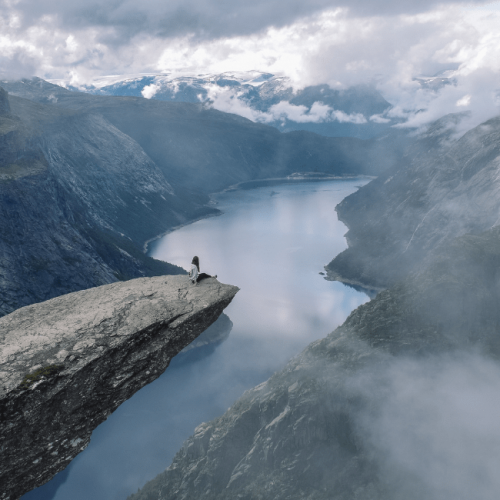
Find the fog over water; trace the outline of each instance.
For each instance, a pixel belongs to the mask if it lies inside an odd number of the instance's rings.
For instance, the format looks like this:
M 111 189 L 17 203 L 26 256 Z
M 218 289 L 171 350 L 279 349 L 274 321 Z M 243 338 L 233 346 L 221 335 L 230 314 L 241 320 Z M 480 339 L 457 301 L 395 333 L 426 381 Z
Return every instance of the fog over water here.
M 163 375 L 127 401 L 94 431 L 89 447 L 75 459 L 69 467 L 46 485 L 24 496 L 24 500 L 44 499 L 67 500 L 123 500 L 167 467 L 185 439 L 189 437 L 197 425 L 220 415 L 246 390 L 265 380 L 313 340 L 323 337 L 340 324 L 354 308 L 368 300 L 367 296 L 337 282 L 327 282 L 319 273 L 334 256 L 346 248 L 344 234 L 348 229 L 338 221 L 334 208 L 341 200 L 368 180 L 352 180 L 276 185 L 218 195 L 217 202 L 224 215 L 199 221 L 171 233 L 151 244 L 150 255 L 187 268 L 193 255 L 199 255 L 201 271 L 218 275 L 219 281 L 239 286 L 241 290 L 225 311 L 234 324 L 230 337 L 219 346 L 176 357 Z

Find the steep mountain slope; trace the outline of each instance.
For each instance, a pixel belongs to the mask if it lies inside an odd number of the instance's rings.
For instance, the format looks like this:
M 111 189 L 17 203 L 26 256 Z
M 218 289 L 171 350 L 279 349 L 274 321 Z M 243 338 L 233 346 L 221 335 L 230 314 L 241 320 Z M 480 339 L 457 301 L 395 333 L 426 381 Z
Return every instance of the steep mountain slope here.
M 439 245 L 465 233 L 479 232 L 498 225 L 500 218 L 500 207 L 498 170 L 500 163 L 500 118 L 495 118 L 475 128 L 456 141 L 436 141 L 436 136 L 431 133 L 426 137 L 418 150 L 411 151 L 405 162 L 392 169 L 344 200 L 337 208 L 338 216 L 349 228 L 347 235 L 349 248 L 334 259 L 326 268 L 330 278 L 371 287 L 383 288 L 401 278 L 409 272 L 419 272 Z
M 493 119 L 448 145 L 435 132 L 426 137 L 401 169 L 363 188 L 347 199 L 351 217 L 355 214 L 357 255 L 370 265 L 371 275 L 383 283 L 396 282 L 350 314 L 344 324 L 324 339 L 313 343 L 268 381 L 245 393 L 223 416 L 199 426 L 177 454 L 171 466 L 128 500 L 232 499 L 333 500 L 466 499 L 471 498 L 496 499 L 500 486 L 497 472 L 500 437 L 497 424 L 498 408 L 495 395 L 500 389 L 500 309 L 500 234 L 496 190 L 500 156 L 498 136 L 500 122 Z M 408 262 L 392 249 L 411 248 L 415 242 L 419 249 Z M 373 235 L 386 224 L 393 232 L 374 240 Z M 396 270 L 386 278 L 391 261 Z M 397 234 L 406 235 L 402 240 L 390 241 Z M 404 211 L 398 212 L 397 205 L 403 201 Z
M 47 299 L 65 293 L 132 277 L 183 272 L 180 268 L 150 259 L 142 253 L 139 244 L 163 230 L 196 215 L 201 206 L 195 202 L 176 200 L 171 187 L 140 147 L 101 118 L 74 113 L 16 98 L 8 100 L 4 92 L 4 102 L 8 102 L 9 112 L 0 117 L 0 254 L 0 284 L 2 291 L 0 302 L 0 314 L 5 314 L 21 306 Z M 143 219 L 153 219 L 154 223 L 148 226 L 143 223 Z

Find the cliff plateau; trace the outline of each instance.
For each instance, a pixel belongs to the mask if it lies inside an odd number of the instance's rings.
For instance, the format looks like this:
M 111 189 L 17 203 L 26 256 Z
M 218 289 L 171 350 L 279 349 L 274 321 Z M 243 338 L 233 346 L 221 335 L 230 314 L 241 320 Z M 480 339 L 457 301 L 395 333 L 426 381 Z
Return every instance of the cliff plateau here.
M 168 366 L 171 359 L 210 326 L 216 320 L 238 291 L 237 287 L 221 284 L 215 278 L 206 279 L 194 287 L 186 276 L 162 276 L 154 278 L 143 278 L 99 287 L 66 295 L 20 309 L 0 319 L 0 340 L 2 347 L 0 362 L 0 447 L 2 451 L 0 478 L 0 499 L 14 499 L 44 483 L 67 466 L 70 461 L 88 445 L 92 431 L 120 405 L 142 387 L 159 377 Z

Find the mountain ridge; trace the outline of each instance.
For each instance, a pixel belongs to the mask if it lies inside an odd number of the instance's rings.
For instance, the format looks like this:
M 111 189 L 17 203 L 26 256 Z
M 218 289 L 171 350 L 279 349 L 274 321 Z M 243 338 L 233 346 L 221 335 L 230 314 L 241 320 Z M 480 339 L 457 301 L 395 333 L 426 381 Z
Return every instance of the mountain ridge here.
M 498 224 L 500 208 L 496 194 L 499 188 L 496 174 L 499 154 L 498 142 L 500 138 L 500 118 L 496 117 L 469 131 L 455 141 L 435 141 L 436 135 L 424 138 L 423 147 L 400 166 L 394 167 L 374 181 L 340 203 L 337 208 L 338 217 L 350 228 L 346 236 L 350 247 L 325 267 L 330 278 L 357 282 L 365 286 L 383 288 L 403 277 L 409 272 L 419 272 L 427 263 L 434 249 L 464 234 L 484 231 Z
M 0 286 L 5 292 L 0 300 L 0 314 L 6 314 L 18 307 L 73 291 L 124 279 L 163 273 L 183 273 L 181 269 L 149 258 L 141 253 L 144 242 L 186 222 L 217 213 L 217 209 L 209 204 L 209 194 L 242 182 L 269 177 L 285 177 L 296 172 L 313 171 L 336 175 L 376 175 L 401 156 L 401 148 L 390 141 L 365 141 L 354 138 L 330 138 L 303 131 L 282 134 L 275 128 L 206 107 L 202 104 L 154 101 L 136 97 L 95 96 L 67 90 L 39 79 L 2 83 L 12 93 L 1 98 L 7 114 L 0 115 L 0 229 L 4 237 L 0 245 L 3 258 L 0 273 Z
M 252 116 L 253 120 L 271 125 L 283 132 L 295 130 L 306 130 L 330 137 L 351 136 L 366 139 L 379 135 L 390 125 L 397 122 L 384 116 L 391 106 L 374 87 L 367 85 L 358 85 L 343 89 L 333 89 L 326 84 L 295 88 L 289 78 L 255 71 L 253 72 L 228 72 L 224 73 L 192 76 L 158 75 L 130 75 L 103 78 L 95 84 L 78 87 L 72 86 L 67 82 L 56 80 L 51 81 L 73 91 L 78 91 L 101 96 L 132 96 L 165 101 L 204 103 L 223 111 Z M 313 106 L 322 106 L 325 112 L 327 106 L 330 113 L 315 116 Z M 233 106 L 231 100 L 238 102 L 240 106 Z M 272 106 L 280 105 L 279 109 Z

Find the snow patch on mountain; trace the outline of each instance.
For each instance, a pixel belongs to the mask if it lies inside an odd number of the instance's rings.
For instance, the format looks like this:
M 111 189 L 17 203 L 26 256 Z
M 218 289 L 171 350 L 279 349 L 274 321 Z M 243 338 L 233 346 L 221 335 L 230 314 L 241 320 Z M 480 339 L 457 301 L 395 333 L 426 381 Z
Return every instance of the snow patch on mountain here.
M 373 86 L 358 86 L 345 89 L 333 89 L 326 85 L 311 86 L 301 89 L 295 88 L 292 81 L 286 77 L 258 71 L 237 71 L 217 74 L 184 74 L 174 73 L 125 75 L 121 77 L 113 75 L 99 79 L 89 86 L 73 88 L 66 82 L 53 82 L 73 90 L 77 90 L 97 95 L 135 96 L 156 100 L 202 103 L 221 111 L 236 114 L 256 122 L 272 125 L 284 132 L 294 130 L 307 130 L 329 136 L 351 136 L 366 138 L 378 135 L 397 121 L 386 114 L 392 107 Z

